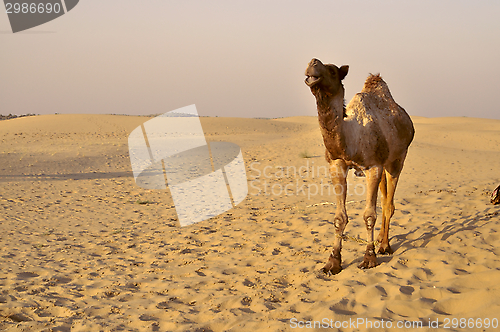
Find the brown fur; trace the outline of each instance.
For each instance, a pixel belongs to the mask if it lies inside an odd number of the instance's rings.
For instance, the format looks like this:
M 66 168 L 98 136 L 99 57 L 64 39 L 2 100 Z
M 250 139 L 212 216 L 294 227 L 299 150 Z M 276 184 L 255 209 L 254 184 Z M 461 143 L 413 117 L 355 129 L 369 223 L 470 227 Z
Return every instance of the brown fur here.
M 362 92 L 367 92 L 371 90 L 375 90 L 383 81 L 379 73 L 374 75 L 372 74 L 371 73 L 367 79 L 366 79 Z
M 376 219 L 376 204 L 378 187 L 382 194 L 382 208 L 383 214 L 381 231 L 378 237 L 380 244 L 378 253 L 392 253 L 388 238 L 389 223 L 394 211 L 394 194 L 407 152 L 408 147 L 413 140 L 414 130 L 410 117 L 394 100 L 387 85 L 379 74 L 368 77 L 361 92 L 355 95 L 348 105 L 344 106 L 344 88 L 341 81 L 347 74 L 349 66 L 338 67 L 332 64 L 323 65 L 318 59 L 312 59 L 306 70 L 306 82 L 316 99 L 319 124 L 326 150 L 326 159 L 329 164 L 333 183 L 344 190 L 337 197 L 337 209 L 334 221 L 335 229 L 334 250 L 323 270 L 328 273 L 337 273 L 341 271 L 340 253 L 343 233 L 348 221 L 345 205 L 347 188 L 346 177 L 349 168 L 355 168 L 359 173 L 362 169 L 367 177 L 367 202 L 364 215 L 368 241 L 365 256 L 359 268 L 370 268 L 376 266 L 376 259 L 374 248 L 373 231 Z

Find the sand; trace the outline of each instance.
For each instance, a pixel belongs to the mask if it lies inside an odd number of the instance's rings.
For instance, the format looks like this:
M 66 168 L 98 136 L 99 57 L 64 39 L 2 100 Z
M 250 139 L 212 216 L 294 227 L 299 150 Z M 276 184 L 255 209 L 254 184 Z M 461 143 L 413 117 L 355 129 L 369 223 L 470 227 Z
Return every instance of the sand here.
M 135 185 L 128 155 L 127 138 L 131 130 L 150 118 L 112 115 L 59 115 L 28 117 L 0 121 L 0 331 L 308 331 L 367 330 L 365 325 L 335 328 L 335 324 L 363 319 L 375 324 L 420 321 L 426 326 L 435 322 L 452 327 L 452 319 L 500 319 L 500 206 L 490 205 L 488 193 L 499 184 L 500 121 L 468 118 L 413 118 L 416 131 L 396 194 L 396 211 L 391 224 L 390 243 L 395 252 L 392 256 L 378 256 L 379 266 L 369 270 L 357 269 L 364 252 L 364 245 L 348 240 L 343 247 L 343 272 L 330 277 L 320 272 L 332 248 L 334 201 L 324 174 L 324 148 L 315 116 L 277 119 L 200 118 L 208 141 L 228 141 L 240 145 L 244 155 L 250 187 L 248 197 L 235 208 L 214 218 L 181 228 L 168 190 L 146 190 Z M 350 175 L 347 235 L 364 238 L 365 230 L 362 218 L 364 208 L 363 179 Z M 309 324 L 314 325 L 314 321 L 329 322 L 334 328 L 292 328 Z

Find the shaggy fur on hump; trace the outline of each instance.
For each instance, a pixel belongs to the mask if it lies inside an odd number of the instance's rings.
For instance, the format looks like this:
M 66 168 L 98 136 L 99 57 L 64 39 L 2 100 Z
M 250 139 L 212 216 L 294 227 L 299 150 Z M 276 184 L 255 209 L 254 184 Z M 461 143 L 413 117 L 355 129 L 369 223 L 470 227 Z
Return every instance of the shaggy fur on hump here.
M 387 84 L 386 83 L 379 74 L 370 74 L 366 80 L 364 84 L 364 86 L 361 92 L 369 93 L 378 91 L 383 94 L 391 97 L 390 92 Z
M 366 80 L 364 86 L 365 90 L 366 88 L 367 90 L 376 88 L 381 82 L 383 82 L 382 78 L 379 73 L 375 74 L 375 75 L 370 73 L 369 77 Z

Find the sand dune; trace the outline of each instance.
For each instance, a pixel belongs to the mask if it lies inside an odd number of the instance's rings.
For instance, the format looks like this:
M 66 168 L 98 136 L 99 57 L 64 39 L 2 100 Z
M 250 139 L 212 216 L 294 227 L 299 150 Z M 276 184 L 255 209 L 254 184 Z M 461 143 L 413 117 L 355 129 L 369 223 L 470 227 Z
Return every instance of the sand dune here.
M 240 145 L 244 155 L 250 187 L 248 197 L 237 207 L 215 218 L 182 228 L 178 226 L 174 206 L 168 191 L 141 189 L 135 185 L 128 156 L 127 137 L 131 130 L 150 118 L 112 115 L 45 115 L 0 121 L 0 248 L 0 331 L 294 331 L 293 322 L 368 320 L 377 321 L 422 321 L 425 325 L 437 320 L 442 324 L 455 318 L 500 320 L 500 207 L 489 204 L 489 192 L 499 184 L 500 121 L 468 118 L 413 118 L 416 132 L 396 194 L 396 209 L 390 233 L 394 255 L 379 257 L 380 266 L 366 271 L 356 268 L 362 259 L 365 247 L 351 240 L 344 243 L 342 273 L 328 277 L 319 272 L 332 248 L 334 197 L 328 193 L 328 179 L 324 175 L 324 148 L 315 116 L 277 119 L 200 118 L 208 141 L 228 141 Z M 364 237 L 365 232 L 362 217 L 364 207 L 363 178 L 350 177 L 347 235 Z M 319 331 L 324 329 L 317 327 L 297 330 Z

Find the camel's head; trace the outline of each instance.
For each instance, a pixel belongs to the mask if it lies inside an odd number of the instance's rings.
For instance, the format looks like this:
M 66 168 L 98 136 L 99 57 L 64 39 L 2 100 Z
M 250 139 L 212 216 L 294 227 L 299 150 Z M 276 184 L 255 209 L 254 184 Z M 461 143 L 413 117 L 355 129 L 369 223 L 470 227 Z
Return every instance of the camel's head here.
M 307 68 L 305 72 L 306 77 L 305 82 L 311 89 L 316 88 L 325 90 L 334 95 L 338 93 L 339 89 L 343 86 L 341 81 L 344 79 L 348 72 L 349 66 L 345 65 L 339 68 L 335 65 L 329 64 L 324 65 L 320 60 L 316 59 L 312 59 L 309 63 Z

